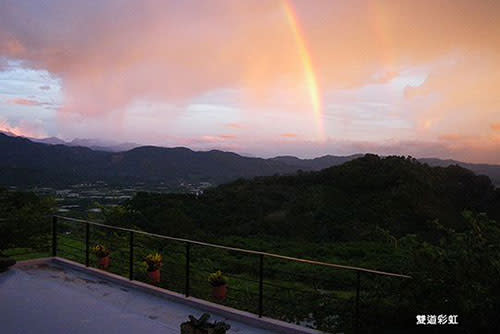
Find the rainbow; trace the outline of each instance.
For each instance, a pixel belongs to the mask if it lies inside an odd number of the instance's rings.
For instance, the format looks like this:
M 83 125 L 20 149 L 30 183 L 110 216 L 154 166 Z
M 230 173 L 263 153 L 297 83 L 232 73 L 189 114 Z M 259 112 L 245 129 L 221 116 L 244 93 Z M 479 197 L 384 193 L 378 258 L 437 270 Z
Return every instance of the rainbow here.
M 310 54 L 302 31 L 300 28 L 297 16 L 289 0 L 282 0 L 282 3 L 286 17 L 288 23 L 292 32 L 303 67 L 308 93 L 310 98 L 318 133 L 318 137 L 321 141 L 325 140 L 325 134 L 322 111 L 322 105 L 317 82 L 316 76 Z

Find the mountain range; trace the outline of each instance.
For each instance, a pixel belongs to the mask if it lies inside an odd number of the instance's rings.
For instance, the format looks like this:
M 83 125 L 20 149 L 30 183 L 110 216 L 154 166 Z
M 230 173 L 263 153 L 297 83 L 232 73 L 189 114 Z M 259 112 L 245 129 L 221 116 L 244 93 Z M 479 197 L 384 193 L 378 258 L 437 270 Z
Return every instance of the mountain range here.
M 364 155 L 337 156 L 327 155 L 312 159 L 302 159 L 291 156 L 281 156 L 268 159 L 242 156 L 235 153 L 216 150 L 206 151 L 196 151 L 183 147 L 170 148 L 151 146 L 141 146 L 126 150 L 126 145 L 136 144 L 124 144 L 125 150 L 118 150 L 119 144 L 115 145 L 116 151 L 100 149 L 94 140 L 78 140 L 68 143 L 54 137 L 35 141 L 27 138 L 0 133 L 0 185 L 39 186 L 54 186 L 101 181 L 112 184 L 159 183 L 177 185 L 181 182 L 209 182 L 213 184 L 225 183 L 236 179 L 279 174 L 293 174 L 300 170 L 305 171 L 315 171 L 345 163 Z M 500 165 L 475 164 L 430 158 L 419 160 L 432 166 L 459 165 L 476 173 L 489 176 L 495 184 L 500 185 Z
M 96 139 L 86 139 L 76 138 L 68 142 L 56 137 L 50 137 L 41 139 L 33 138 L 27 138 L 35 142 L 53 145 L 79 146 L 86 147 L 99 151 L 118 152 L 130 150 L 141 145 L 134 143 L 121 143 L 113 141 L 108 141 Z

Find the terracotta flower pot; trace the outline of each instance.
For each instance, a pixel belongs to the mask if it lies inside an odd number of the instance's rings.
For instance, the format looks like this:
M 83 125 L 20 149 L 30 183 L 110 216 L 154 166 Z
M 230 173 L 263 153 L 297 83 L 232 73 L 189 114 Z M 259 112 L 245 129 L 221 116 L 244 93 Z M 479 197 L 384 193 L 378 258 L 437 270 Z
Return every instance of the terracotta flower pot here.
M 160 283 L 161 276 L 160 271 L 161 270 L 157 269 L 153 271 L 149 271 L 148 274 L 149 277 L 153 283 Z
M 110 263 L 110 256 L 108 255 L 109 256 L 99 258 L 99 268 L 103 269 L 107 269 L 109 267 Z
M 213 288 L 213 297 L 218 300 L 225 300 L 227 296 L 227 284 L 223 284 L 225 285 L 215 286 Z

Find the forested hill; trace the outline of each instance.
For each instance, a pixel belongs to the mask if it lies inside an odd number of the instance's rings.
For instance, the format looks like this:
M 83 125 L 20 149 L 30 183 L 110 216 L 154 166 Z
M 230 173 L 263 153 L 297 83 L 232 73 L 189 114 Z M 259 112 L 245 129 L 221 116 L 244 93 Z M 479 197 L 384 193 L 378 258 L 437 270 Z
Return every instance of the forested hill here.
M 320 241 L 330 241 L 370 239 L 374 234 L 387 232 L 393 235 L 417 234 L 430 239 L 439 238 L 439 230 L 450 229 L 459 231 L 465 228 L 462 212 L 468 210 L 487 213 L 490 217 L 498 220 L 500 216 L 500 190 L 496 190 L 487 176 L 477 176 L 470 171 L 457 166 L 444 167 L 431 167 L 412 158 L 394 157 L 381 158 L 375 155 L 367 155 L 341 165 L 315 172 L 303 172 L 293 176 L 280 176 L 260 177 L 253 180 L 241 180 L 212 189 L 201 196 L 140 193 L 126 205 L 130 212 L 135 212 L 134 222 L 145 229 L 165 234 L 188 235 L 197 230 L 223 235 L 269 235 Z

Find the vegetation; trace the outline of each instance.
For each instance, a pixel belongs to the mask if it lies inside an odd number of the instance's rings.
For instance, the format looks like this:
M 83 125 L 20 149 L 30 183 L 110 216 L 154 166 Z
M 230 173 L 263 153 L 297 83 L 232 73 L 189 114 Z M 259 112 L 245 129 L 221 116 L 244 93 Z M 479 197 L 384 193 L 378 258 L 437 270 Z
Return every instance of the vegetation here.
M 478 176 L 467 170 L 457 166 L 442 168 L 430 167 L 410 158 L 391 157 L 382 159 L 377 156 L 368 155 L 339 166 L 316 172 L 303 172 L 296 176 L 283 176 L 261 177 L 251 180 L 241 180 L 215 188 L 200 196 L 185 194 L 162 194 L 140 193 L 125 205 L 124 217 L 134 216 L 134 224 L 143 229 L 163 234 L 204 238 L 216 238 L 222 236 L 247 236 L 282 238 L 313 242 L 356 241 L 377 239 L 383 235 L 399 238 L 407 234 L 415 234 L 430 242 L 438 241 L 443 234 L 435 228 L 436 224 L 459 231 L 464 231 L 467 227 L 462 211 L 484 212 L 496 220 L 500 215 L 500 191 L 495 189 L 487 177 Z
M 35 252 L 45 257 L 49 248 L 50 214 L 53 213 L 53 207 L 54 203 L 52 199 L 37 197 L 34 193 L 14 192 L 0 188 L 0 255 L 13 256 L 20 259 L 24 254 Z
M 224 276 L 220 270 L 210 274 L 208 277 L 208 282 L 214 287 L 222 286 L 227 284 L 228 279 Z
M 239 180 L 208 191 L 201 195 L 140 193 L 121 207 L 105 209 L 102 216 L 108 224 L 130 227 L 157 233 L 288 255 L 411 275 L 412 279 L 389 278 L 363 273 L 360 277 L 360 332 L 409 332 L 422 329 L 415 326 L 417 314 L 438 314 L 458 315 L 459 326 L 442 328 L 462 332 L 493 332 L 500 327 L 500 274 L 500 191 L 494 187 L 489 179 L 457 166 L 443 167 L 430 167 L 411 158 L 367 156 L 317 172 L 302 172 L 295 176 L 259 177 L 253 180 Z M 355 272 L 314 266 L 266 257 L 264 265 L 264 315 L 330 331 L 350 332 L 355 315 L 354 308 L 357 277 Z M 211 298 L 206 282 L 208 274 L 221 269 L 231 280 L 231 292 L 224 304 L 253 312 L 257 311 L 258 301 L 259 258 L 253 255 L 191 245 L 191 295 L 200 298 Z M 161 286 L 179 292 L 185 288 L 185 244 L 138 235 L 134 240 L 138 266 L 153 249 L 164 254 Z M 83 231 L 74 226 L 61 224 L 57 251 L 76 261 L 84 261 Z M 92 232 L 92 242 L 111 244 L 118 262 L 128 254 L 128 234 L 95 228 Z M 127 276 L 127 263 L 117 264 L 110 271 Z M 8 194 L 4 196 L 22 197 L 31 195 Z M 17 242 L 9 242 L 6 248 L 15 246 Z M 10 201 L 9 208 L 17 202 Z
M 412 275 L 412 280 L 399 280 L 363 275 L 362 279 L 363 323 L 374 331 L 378 328 L 414 328 L 416 314 L 459 314 L 460 329 L 466 330 L 494 328 L 499 325 L 494 315 L 499 309 L 498 298 L 500 253 L 496 241 L 500 236 L 497 222 L 500 217 L 500 193 L 486 176 L 479 176 L 458 166 L 430 167 L 411 158 L 367 156 L 318 172 L 302 172 L 295 176 L 259 177 L 253 180 L 241 180 L 220 186 L 201 195 L 140 193 L 120 210 L 124 220 L 133 217 L 135 227 L 157 233 L 191 238 L 229 245 L 376 269 Z M 276 283 L 281 287 L 275 291 L 286 306 L 275 304 L 267 308 L 269 314 L 294 322 L 310 323 L 315 327 L 326 329 L 349 327 L 351 314 L 344 312 L 352 307 L 356 277 L 347 272 L 326 272 L 322 269 L 290 263 L 276 263 L 267 264 L 276 270 L 265 273 L 270 285 Z M 230 255 L 206 254 L 207 269 L 217 266 L 238 277 L 256 278 L 256 264 L 249 259 L 230 260 Z M 236 286 L 246 286 L 236 280 Z M 273 290 L 271 285 L 265 289 Z

